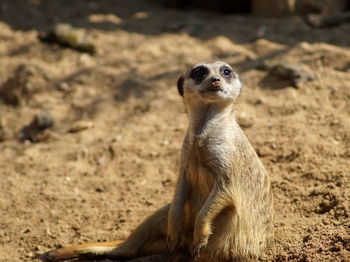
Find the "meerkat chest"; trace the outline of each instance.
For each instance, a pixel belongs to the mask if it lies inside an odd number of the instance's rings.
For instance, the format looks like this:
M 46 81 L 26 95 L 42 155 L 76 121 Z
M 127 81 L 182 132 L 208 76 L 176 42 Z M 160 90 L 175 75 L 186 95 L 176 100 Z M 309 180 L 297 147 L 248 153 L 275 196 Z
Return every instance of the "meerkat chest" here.
M 188 154 L 188 179 L 193 188 L 193 190 L 197 190 L 200 195 L 209 195 L 214 184 L 216 178 L 225 166 L 225 158 L 223 152 L 225 150 L 221 144 L 223 142 L 209 137 L 196 137 L 192 145 Z
M 198 162 L 193 162 L 191 161 L 188 168 L 188 180 L 191 187 L 191 192 L 193 192 L 193 195 L 197 196 L 198 198 L 202 198 L 206 199 L 206 198 L 210 193 L 213 187 L 215 181 L 212 175 L 208 169 L 200 163 Z
M 227 156 L 231 154 L 232 148 L 230 141 L 225 135 L 219 134 L 215 135 L 211 134 L 207 134 L 196 137 L 193 144 L 193 151 L 197 158 L 197 161 L 201 163 L 205 167 L 209 169 L 213 172 L 221 170 L 227 166 L 228 158 Z
M 203 205 L 208 198 L 212 190 L 214 185 L 214 181 L 210 173 L 201 164 L 190 161 L 187 171 L 187 178 L 189 185 L 189 194 L 186 200 L 185 205 L 185 215 L 188 227 L 193 228 L 195 220 Z

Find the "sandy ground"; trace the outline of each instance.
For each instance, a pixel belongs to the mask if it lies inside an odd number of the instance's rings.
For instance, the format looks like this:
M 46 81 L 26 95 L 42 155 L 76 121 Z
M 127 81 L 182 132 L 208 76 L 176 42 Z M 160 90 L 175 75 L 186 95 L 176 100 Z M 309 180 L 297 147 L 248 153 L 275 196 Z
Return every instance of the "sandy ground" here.
M 240 72 L 245 88 L 236 106 L 237 115 L 247 135 L 271 175 L 276 211 L 274 248 L 268 251 L 264 261 L 350 261 L 350 47 L 350 24 L 323 30 L 311 29 L 299 18 L 273 20 L 239 15 L 222 16 L 205 12 L 170 10 L 146 1 L 23 1 L 2 0 L 0 4 L 0 84 L 12 77 L 18 79 L 15 71 L 21 64 L 31 70 L 22 82 L 17 107 L 0 101 L 0 244 L 0 261 L 30 261 L 32 257 L 58 246 L 97 241 L 105 241 L 125 238 L 137 224 L 159 207 L 171 200 L 178 171 L 179 150 L 187 125 L 186 115 L 175 84 L 178 77 L 189 65 L 202 60 L 225 60 Z M 56 22 L 66 22 L 86 29 L 96 45 L 97 53 L 93 55 L 42 43 L 37 38 L 38 31 L 46 31 Z M 286 60 L 309 66 L 316 76 L 315 80 L 302 83 L 296 88 L 255 68 L 258 61 L 269 58 Z M 20 129 L 29 124 L 35 115 L 44 110 L 50 111 L 56 123 L 40 135 L 37 143 L 18 141 Z M 261 25 L 267 26 L 266 39 L 253 40 Z M 134 260 L 140 262 L 172 260 L 161 255 Z

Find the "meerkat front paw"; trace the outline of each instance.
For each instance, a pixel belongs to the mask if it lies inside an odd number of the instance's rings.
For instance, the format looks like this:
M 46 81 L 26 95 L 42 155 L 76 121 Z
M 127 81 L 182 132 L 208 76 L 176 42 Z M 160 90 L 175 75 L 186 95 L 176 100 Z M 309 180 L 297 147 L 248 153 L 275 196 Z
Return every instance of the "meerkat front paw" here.
M 198 257 L 200 254 L 201 249 L 207 245 L 208 241 L 208 237 L 204 237 L 204 238 L 198 240 L 194 240 L 192 247 L 191 254 L 194 257 Z
M 207 223 L 201 226 L 198 226 L 195 228 L 193 241 L 191 253 L 194 256 L 198 256 L 200 252 L 201 249 L 207 245 L 209 237 L 212 233 L 210 224 Z M 200 223 L 196 224 L 199 225 L 199 224 Z
M 209 230 L 205 230 L 205 232 L 201 232 L 201 234 L 195 233 L 194 236 L 191 253 L 193 257 L 199 256 L 201 249 L 207 245 L 209 237 L 211 233 L 212 232 L 208 229 Z

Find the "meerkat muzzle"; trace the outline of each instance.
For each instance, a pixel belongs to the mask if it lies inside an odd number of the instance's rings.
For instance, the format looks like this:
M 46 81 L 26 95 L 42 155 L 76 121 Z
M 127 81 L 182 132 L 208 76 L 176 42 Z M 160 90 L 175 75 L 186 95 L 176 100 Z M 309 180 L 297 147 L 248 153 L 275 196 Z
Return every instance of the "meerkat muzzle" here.
M 208 90 L 217 91 L 221 89 L 220 86 L 221 88 L 221 82 L 219 77 L 214 76 L 214 78 L 213 76 L 210 80 L 210 84 L 208 88 Z
M 213 87 L 218 88 L 221 86 L 221 83 L 219 82 L 214 82 L 210 85 Z
M 219 81 L 214 81 L 216 82 L 211 82 L 204 91 L 214 91 L 212 92 L 222 91 L 221 84 L 221 82 Z

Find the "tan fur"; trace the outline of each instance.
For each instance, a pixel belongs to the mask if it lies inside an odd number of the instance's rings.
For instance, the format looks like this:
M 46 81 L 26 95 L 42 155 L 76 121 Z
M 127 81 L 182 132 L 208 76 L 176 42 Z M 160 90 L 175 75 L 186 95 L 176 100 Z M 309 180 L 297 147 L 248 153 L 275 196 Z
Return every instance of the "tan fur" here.
M 269 179 L 263 166 L 243 132 L 235 120 L 233 105 L 241 90 L 241 84 L 236 73 L 232 71 L 230 77 L 223 74 L 223 67 L 232 70 L 227 64 L 221 62 L 202 63 L 185 73 L 179 81 L 179 92 L 183 97 L 189 120 L 189 127 L 182 146 L 180 174 L 172 203 L 161 208 L 148 218 L 122 243 L 115 242 L 90 244 L 55 250 L 46 253 L 40 258 L 44 261 L 56 261 L 79 257 L 100 256 L 115 258 L 121 257 L 125 258 L 142 256 L 149 254 L 175 252 L 179 250 L 185 250 L 191 254 L 195 262 L 251 261 L 261 256 L 271 238 L 272 232 L 273 205 Z M 201 66 L 208 69 L 200 80 L 193 77 L 193 70 Z

